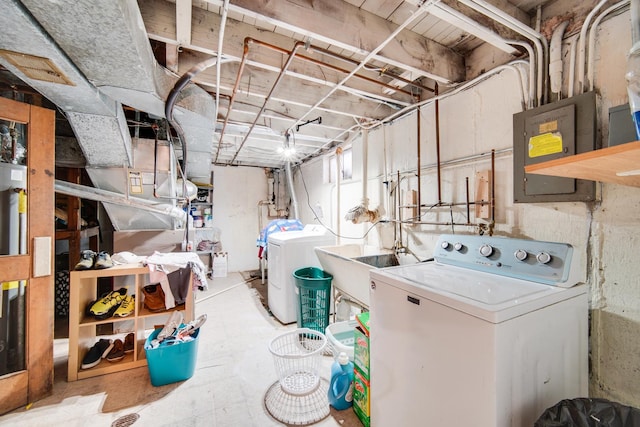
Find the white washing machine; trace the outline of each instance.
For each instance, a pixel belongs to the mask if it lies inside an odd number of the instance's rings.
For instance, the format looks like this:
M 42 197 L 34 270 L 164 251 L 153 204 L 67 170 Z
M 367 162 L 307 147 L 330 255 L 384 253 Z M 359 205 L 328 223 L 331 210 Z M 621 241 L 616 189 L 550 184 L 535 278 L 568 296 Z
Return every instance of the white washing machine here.
M 335 237 L 325 228 L 319 225 L 306 225 L 303 230 L 283 232 L 276 232 L 269 235 L 267 249 L 268 283 L 267 297 L 269 309 L 279 321 L 285 324 L 296 322 L 297 318 L 298 299 L 293 271 L 306 267 L 313 267 L 322 268 L 314 251 L 315 246 L 335 245 Z
M 375 427 L 424 425 L 443 427 L 531 427 L 545 409 L 564 399 L 588 396 L 588 302 L 586 285 L 580 285 L 576 268 L 571 268 L 573 248 L 566 244 L 494 237 L 442 235 L 434 251 L 435 262 L 371 270 L 370 298 L 371 425 Z

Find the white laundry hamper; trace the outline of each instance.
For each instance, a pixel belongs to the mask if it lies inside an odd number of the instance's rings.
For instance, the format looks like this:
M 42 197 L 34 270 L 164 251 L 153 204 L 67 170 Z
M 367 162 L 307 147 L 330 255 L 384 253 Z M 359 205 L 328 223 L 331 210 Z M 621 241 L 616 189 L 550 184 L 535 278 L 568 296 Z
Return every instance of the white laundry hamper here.
M 327 417 L 330 413 L 327 395 L 328 387 L 328 382 L 320 377 L 320 371 L 323 354 L 327 345 L 327 337 L 320 332 L 307 328 L 298 328 L 274 338 L 268 346 L 273 358 L 276 372 L 279 380 L 271 386 L 265 395 L 265 406 L 270 415 L 281 422 L 293 425 L 308 425 L 319 421 Z

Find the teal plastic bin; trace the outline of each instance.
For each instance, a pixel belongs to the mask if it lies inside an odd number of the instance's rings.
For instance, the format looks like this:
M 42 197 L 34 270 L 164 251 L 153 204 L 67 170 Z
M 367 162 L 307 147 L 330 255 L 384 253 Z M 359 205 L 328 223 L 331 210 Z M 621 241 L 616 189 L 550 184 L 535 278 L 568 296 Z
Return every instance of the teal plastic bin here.
M 330 308 L 332 275 L 318 268 L 312 267 L 300 268 L 293 273 L 298 293 L 299 301 L 297 313 L 297 326 L 303 328 L 308 328 L 324 334 L 325 330 L 329 323 L 329 312 Z
M 192 377 L 195 371 L 197 356 L 199 329 L 191 336 L 195 337 L 192 341 L 184 342 L 153 348 L 148 348 L 151 341 L 154 340 L 162 329 L 160 328 L 155 330 L 147 339 L 145 343 L 147 364 L 152 386 L 160 386 L 186 380 Z

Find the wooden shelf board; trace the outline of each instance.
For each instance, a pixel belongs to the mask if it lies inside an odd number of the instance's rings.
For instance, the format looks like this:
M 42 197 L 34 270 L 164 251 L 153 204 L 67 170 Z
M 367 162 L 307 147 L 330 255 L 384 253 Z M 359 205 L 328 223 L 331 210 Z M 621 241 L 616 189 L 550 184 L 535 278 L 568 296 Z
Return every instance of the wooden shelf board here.
M 56 230 L 55 235 L 57 240 L 67 240 L 77 238 L 87 238 L 97 236 L 99 235 L 99 227 L 92 227 L 81 230 Z
M 115 265 L 109 268 L 98 270 L 93 269 L 85 270 L 75 270 L 70 273 L 80 278 L 86 278 L 118 276 L 142 274 L 146 274 L 149 272 L 148 268 L 140 264 L 125 264 L 121 265 Z
M 104 359 L 95 367 L 93 368 L 78 371 L 77 375 L 77 379 L 83 379 L 122 371 L 134 368 L 142 367 L 147 365 L 146 358 L 135 360 L 134 361 L 131 355 L 125 355 L 125 359 L 118 362 L 109 362 Z
M 640 141 L 628 143 L 592 151 L 536 164 L 525 166 L 526 173 L 574 178 L 640 187 Z M 627 176 L 621 174 L 638 171 L 637 175 L 632 174 Z

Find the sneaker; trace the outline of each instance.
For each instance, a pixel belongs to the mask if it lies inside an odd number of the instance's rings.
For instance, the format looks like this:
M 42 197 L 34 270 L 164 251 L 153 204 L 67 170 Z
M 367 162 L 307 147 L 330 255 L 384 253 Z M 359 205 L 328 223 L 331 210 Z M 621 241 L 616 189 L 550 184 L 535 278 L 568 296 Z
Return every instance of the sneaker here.
M 106 360 L 110 362 L 114 362 L 122 360 L 124 357 L 124 344 L 120 339 L 116 339 L 113 343 L 112 348 L 106 357 Z
M 94 264 L 94 260 L 96 253 L 90 250 L 85 250 L 81 252 L 81 257 L 79 262 L 75 265 L 75 270 L 87 270 L 92 269 Z
M 82 361 L 81 368 L 84 369 L 88 369 L 98 365 L 102 358 L 105 358 L 113 348 L 113 344 L 111 340 L 105 339 L 101 339 L 93 345 L 84 357 Z
M 135 299 L 134 295 L 125 295 L 121 303 L 112 316 L 117 317 L 126 317 L 130 315 L 134 312 L 135 304 Z
M 102 251 L 95 255 L 95 258 L 93 268 L 96 269 L 104 269 L 108 268 L 113 267 L 113 263 L 110 256 L 107 252 Z
M 113 315 L 124 299 L 127 292 L 127 288 L 122 288 L 117 291 L 112 291 L 94 303 L 90 309 L 90 314 L 94 316 L 99 320 L 105 319 Z
M 134 351 L 135 341 L 135 337 L 134 333 L 130 333 L 125 336 L 124 343 L 124 353 L 131 353 Z

